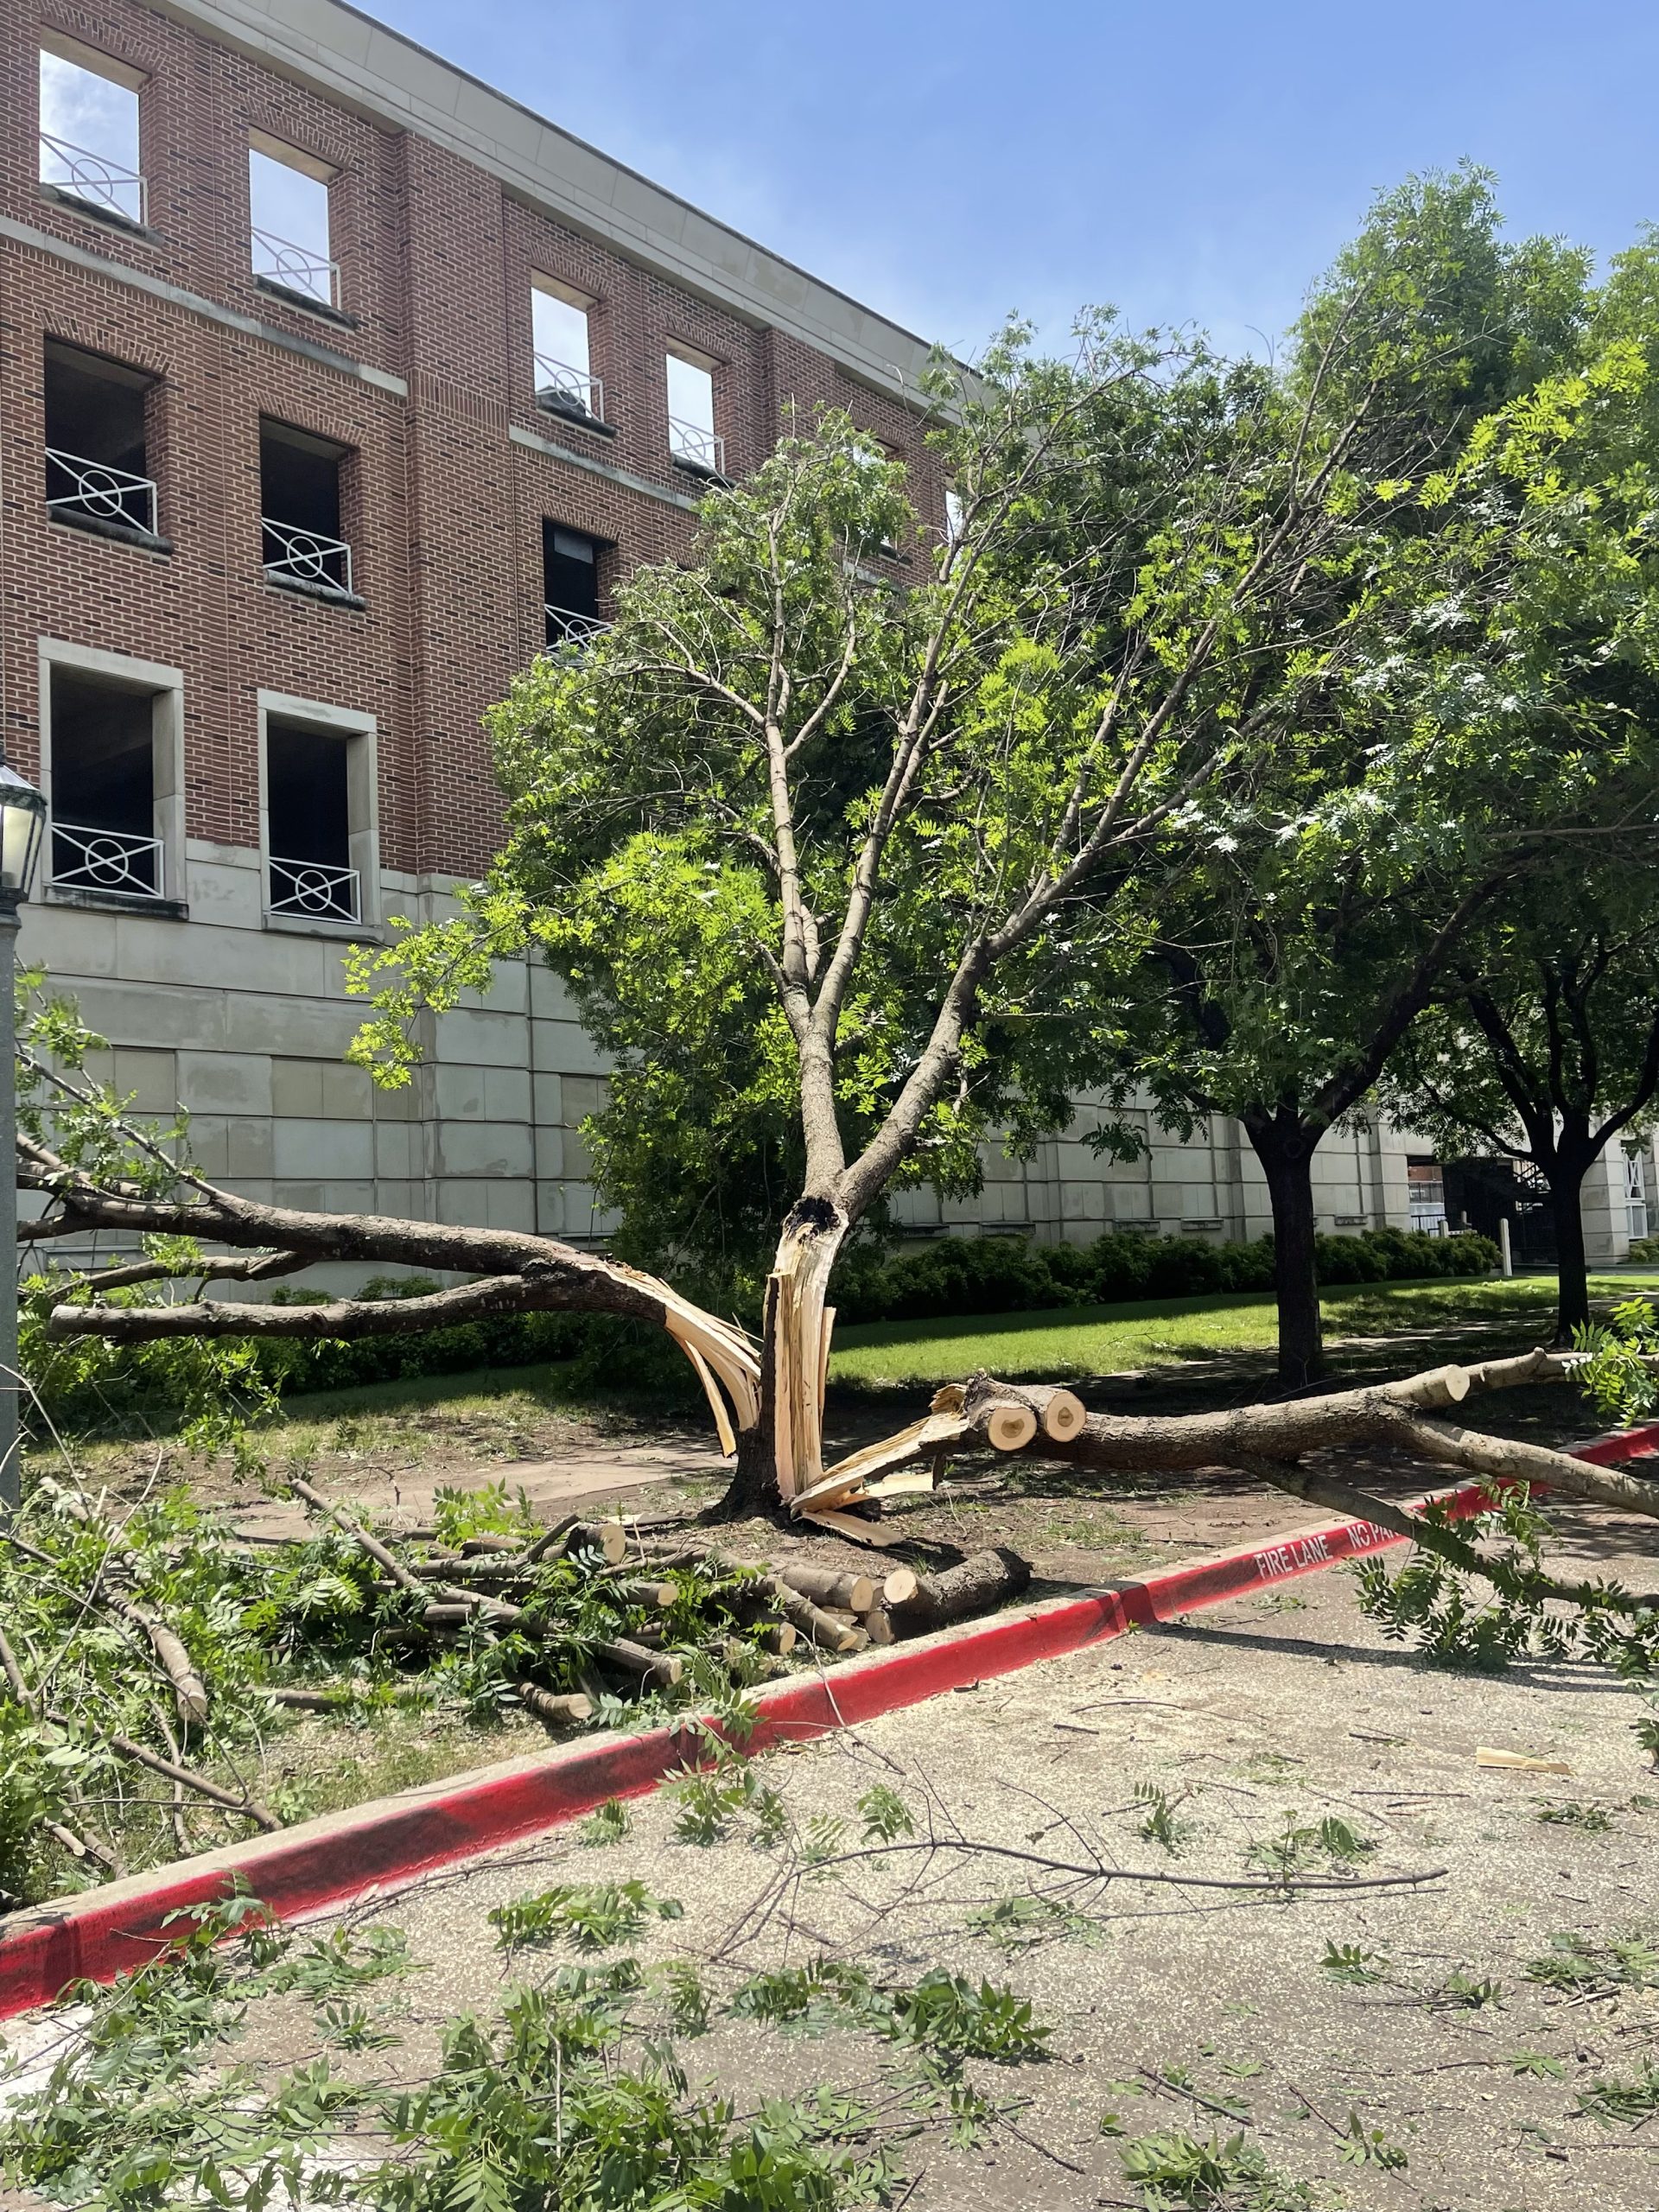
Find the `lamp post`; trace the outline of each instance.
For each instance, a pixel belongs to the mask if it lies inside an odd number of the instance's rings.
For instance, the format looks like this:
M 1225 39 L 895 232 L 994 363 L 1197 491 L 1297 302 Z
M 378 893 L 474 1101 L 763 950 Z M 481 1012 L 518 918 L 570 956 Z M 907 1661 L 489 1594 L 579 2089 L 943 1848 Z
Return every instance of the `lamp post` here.
M 28 894 L 44 834 L 48 803 L 42 794 L 6 766 L 0 765 L 0 1514 L 16 1508 L 20 1499 L 16 1127 L 15 959 L 20 904 Z

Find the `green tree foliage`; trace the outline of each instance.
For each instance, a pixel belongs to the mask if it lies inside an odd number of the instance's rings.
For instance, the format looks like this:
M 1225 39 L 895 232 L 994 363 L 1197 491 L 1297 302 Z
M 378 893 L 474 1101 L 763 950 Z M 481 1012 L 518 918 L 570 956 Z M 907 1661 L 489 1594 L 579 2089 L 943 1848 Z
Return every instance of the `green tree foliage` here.
M 836 1236 L 906 1179 L 971 1189 L 993 1128 L 1017 1151 L 1065 1122 L 1078 1079 L 1115 1059 L 1175 1118 L 1242 1113 L 1274 1189 L 1293 1378 L 1319 1364 L 1307 1164 L 1320 1135 L 1372 1084 L 1463 931 L 1532 856 L 1538 830 L 1598 823 L 1649 774 L 1646 733 L 1592 671 L 1646 662 L 1649 617 L 1648 366 L 1642 253 L 1598 296 L 1581 255 L 1541 240 L 1506 245 L 1485 181 L 1467 173 L 1390 194 L 1317 289 L 1280 365 L 1225 362 L 1199 343 L 1171 350 L 1090 321 L 1071 362 L 1037 361 L 1012 334 L 935 436 L 963 500 L 961 537 L 926 546 L 894 469 L 835 416 L 788 440 L 749 482 L 709 499 L 697 562 L 638 573 L 605 640 L 535 665 L 492 720 L 512 823 L 505 854 L 455 918 L 360 960 L 354 981 L 378 1005 L 354 1051 L 385 1082 L 406 1078 L 420 1014 L 487 985 L 493 959 L 532 950 L 552 963 L 617 1068 L 610 1106 L 589 1125 L 601 1193 L 622 1209 L 630 1249 L 751 1277 L 800 1191 L 836 1210 Z M 1126 977 L 1158 976 L 1154 1020 L 1125 1032 Z M 877 581 L 869 556 L 895 543 L 912 556 L 905 590 Z
M 1194 797 L 1188 842 L 1171 856 L 1123 1084 L 1145 1084 L 1179 1126 L 1211 1113 L 1240 1117 L 1264 1172 L 1273 1206 L 1279 1265 L 1282 1381 L 1295 1386 L 1323 1366 L 1313 1269 L 1313 1155 L 1324 1135 L 1361 1105 L 1474 925 L 1504 911 L 1516 881 L 1561 855 L 1649 861 L 1654 765 L 1651 718 L 1635 710 L 1653 669 L 1653 248 L 1638 247 L 1596 293 L 1583 255 L 1543 240 L 1506 244 L 1486 181 L 1470 173 L 1409 185 L 1380 200 L 1365 231 L 1316 291 L 1289 351 L 1284 378 L 1293 390 L 1330 377 L 1329 332 L 1344 321 L 1354 334 L 1343 373 L 1379 379 L 1394 397 L 1345 448 L 1343 493 L 1351 517 L 1307 602 L 1307 652 L 1323 681 L 1277 700 L 1261 666 L 1262 740 L 1243 767 Z
M 1391 1072 L 1389 1103 L 1447 1157 L 1474 1149 L 1531 1165 L 1547 1183 L 1554 1221 L 1559 1288 L 1556 1341 L 1567 1342 L 1591 1320 L 1581 1198 L 1584 1177 L 1614 1138 L 1647 1125 L 1659 1087 L 1659 899 L 1651 867 L 1585 868 L 1568 861 L 1521 885 L 1465 941 L 1449 965 L 1439 1001 L 1418 1024 Z

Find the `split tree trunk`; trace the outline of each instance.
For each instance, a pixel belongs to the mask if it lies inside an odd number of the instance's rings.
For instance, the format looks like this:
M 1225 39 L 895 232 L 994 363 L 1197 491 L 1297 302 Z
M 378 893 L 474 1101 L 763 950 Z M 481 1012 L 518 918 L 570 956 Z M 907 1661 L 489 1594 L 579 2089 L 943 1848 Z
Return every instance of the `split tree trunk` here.
M 785 1222 L 766 1288 L 763 1319 L 760 1420 L 737 1436 L 736 1465 L 724 1506 L 734 1516 L 771 1511 L 817 1480 L 823 1472 L 823 1405 L 833 1312 L 825 1303 L 830 1274 L 851 1225 L 844 1211 L 831 1200 L 807 1196 L 798 1201 Z
M 1247 1117 L 1246 1128 L 1268 1182 L 1274 1227 L 1275 1286 L 1278 1313 L 1278 1378 L 1281 1389 L 1289 1393 L 1307 1388 L 1326 1373 L 1317 1275 L 1312 1166 L 1318 1140 L 1282 1111 L 1272 1120 L 1256 1116 Z

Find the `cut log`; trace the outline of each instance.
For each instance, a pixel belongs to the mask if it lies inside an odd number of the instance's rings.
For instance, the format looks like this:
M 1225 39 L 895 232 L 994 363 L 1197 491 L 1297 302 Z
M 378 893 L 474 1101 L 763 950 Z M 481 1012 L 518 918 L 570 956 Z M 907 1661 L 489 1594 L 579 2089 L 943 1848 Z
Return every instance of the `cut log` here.
M 674 1604 L 679 1593 L 677 1586 L 671 1581 L 628 1578 L 614 1586 L 627 1604 L 649 1610 L 665 1611 Z
M 348 1688 L 307 1688 L 296 1687 L 278 1686 L 270 1688 L 267 1693 L 278 1706 L 297 1710 L 315 1712 L 339 1710 L 351 1705 L 353 1693 Z
M 779 1657 L 785 1657 L 793 1652 L 799 1640 L 799 1632 L 793 1624 L 786 1621 L 773 1624 L 764 1631 L 760 1639 L 760 1646 L 769 1653 Z
M 517 1554 L 524 1548 L 523 1539 L 499 1534 L 482 1534 L 463 1540 L 460 1548 L 461 1557 L 499 1554 Z
M 620 1638 L 601 1642 L 594 1646 L 595 1655 L 601 1661 L 626 1674 L 662 1688 L 677 1687 L 683 1674 L 683 1662 L 677 1655 L 656 1653 L 636 1643 Z
M 1038 1409 L 1039 1424 L 1045 1434 L 1052 1440 L 1060 1442 L 1069 1441 L 1082 1431 L 1086 1423 L 1086 1410 L 1082 1402 L 1074 1393 L 1062 1387 L 1055 1387 L 1045 1392 L 1045 1401 Z
M 982 1420 L 982 1433 L 993 1448 L 1007 1453 L 1021 1449 L 1037 1434 L 1038 1416 L 1031 1406 L 1008 1400 L 989 1407 Z
M 881 1598 L 883 1605 L 889 1607 L 900 1606 L 914 1599 L 918 1586 L 918 1580 L 914 1571 L 907 1567 L 898 1567 L 887 1574 L 881 1586 Z
M 776 1570 L 777 1578 L 791 1588 L 827 1607 L 843 1607 L 856 1612 L 867 1611 L 874 1602 L 874 1586 L 868 1576 L 810 1563 L 791 1564 Z
M 527 1681 L 517 1683 L 518 1697 L 525 1707 L 547 1724 L 561 1726 L 581 1725 L 591 1719 L 594 1709 L 593 1702 L 585 1694 L 557 1694 Z
M 422 1618 L 423 1626 L 436 1630 L 452 1630 L 464 1626 L 480 1610 L 478 1605 L 459 1601 L 432 1603 L 424 1608 Z
M 524 1560 L 527 1566 L 534 1564 L 550 1554 L 557 1557 L 563 1549 L 563 1541 L 578 1523 L 580 1516 L 573 1514 L 565 1516 L 548 1528 L 528 1546 L 524 1554 Z
M 1209 1414 L 1160 1417 L 1089 1414 L 1077 1436 L 1063 1444 L 1045 1436 L 1020 1449 L 1083 1475 L 1164 1472 L 1225 1465 L 1249 1470 L 1257 1459 L 1288 1462 L 1336 1446 L 1375 1443 L 1402 1449 L 1482 1478 L 1546 1484 L 1561 1496 L 1659 1518 L 1659 1484 L 1523 1440 L 1496 1439 L 1422 1416 L 1470 1395 L 1571 1377 L 1575 1356 L 1538 1351 L 1464 1368 L 1440 1368 L 1404 1380 L 1287 1401 L 1243 1405 Z M 869 1478 L 924 1461 L 990 1447 L 989 1423 L 1021 1394 L 982 1372 L 936 1393 L 930 1418 L 845 1459 L 797 1504 L 812 1508 L 845 1501 L 856 1492 L 848 1475 Z
M 576 1522 L 569 1530 L 566 1543 L 567 1553 L 599 1551 L 607 1565 L 619 1565 L 626 1554 L 626 1536 L 623 1522 L 614 1520 L 600 1522 Z
M 887 1612 L 878 1607 L 867 1611 L 859 1617 L 858 1624 L 863 1630 L 870 1645 L 882 1647 L 892 1644 L 895 1639 L 893 1629 Z
M 1030 1583 L 1031 1570 L 1028 1561 L 1004 1546 L 978 1552 L 938 1577 L 919 1577 L 912 1598 L 889 1606 L 895 1626 L 906 1636 L 918 1634 L 988 1612 L 1023 1593 Z
M 767 1599 L 803 1637 L 818 1648 L 841 1654 L 860 1647 L 861 1633 L 843 1624 L 820 1610 L 811 1600 L 790 1588 L 774 1576 L 761 1586 Z

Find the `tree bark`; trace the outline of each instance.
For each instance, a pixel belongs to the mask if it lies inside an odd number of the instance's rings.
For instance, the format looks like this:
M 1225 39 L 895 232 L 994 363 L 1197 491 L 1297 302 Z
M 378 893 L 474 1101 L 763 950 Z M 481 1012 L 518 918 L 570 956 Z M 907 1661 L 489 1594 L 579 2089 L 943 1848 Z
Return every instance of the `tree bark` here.
M 1575 1154 L 1558 1151 L 1547 1165 L 1556 1242 L 1558 1296 L 1554 1344 L 1560 1346 L 1571 1345 L 1575 1330 L 1589 1324 L 1588 1274 L 1582 1215 L 1582 1184 L 1589 1162 Z
M 1249 1115 L 1244 1124 L 1267 1180 L 1274 1224 L 1275 1287 L 1278 1312 L 1278 1379 L 1281 1389 L 1289 1393 L 1307 1388 L 1327 1372 L 1318 1291 L 1315 1244 L 1316 1217 L 1312 1191 L 1312 1164 L 1319 1140 L 1282 1107 L 1273 1117 Z

